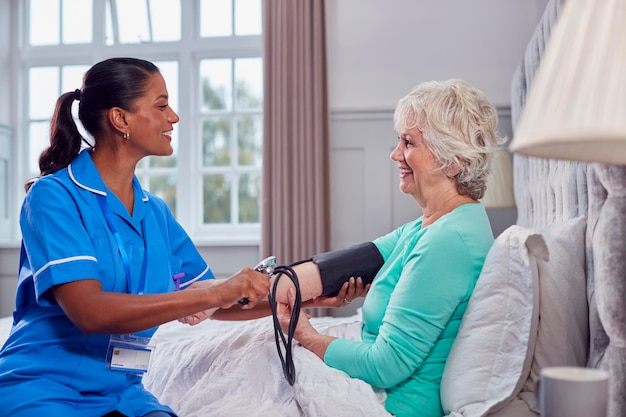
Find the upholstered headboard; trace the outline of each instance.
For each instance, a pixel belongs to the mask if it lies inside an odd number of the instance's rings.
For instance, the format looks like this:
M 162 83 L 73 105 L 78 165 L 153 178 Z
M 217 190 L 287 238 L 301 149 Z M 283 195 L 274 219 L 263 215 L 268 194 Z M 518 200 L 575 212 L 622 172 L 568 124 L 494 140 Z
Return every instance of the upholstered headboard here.
M 535 229 L 580 216 L 587 216 L 587 224 L 585 241 L 587 294 L 589 313 L 589 345 L 587 366 L 605 369 L 610 373 L 609 417 L 626 417 L 626 255 L 626 166 L 561 161 L 521 156 L 516 154 L 514 158 L 515 193 L 518 210 L 518 225 Z M 543 16 L 528 46 L 523 60 L 514 77 L 512 87 L 512 118 L 514 130 L 524 107 L 526 96 L 532 83 L 551 29 L 565 0 L 550 0 Z
M 486 259 L 445 366 L 441 387 L 442 406 L 448 417 L 536 417 L 539 413 L 536 388 L 542 369 L 549 366 L 572 366 L 601 368 L 609 372 L 608 417 L 626 417 L 626 166 L 586 163 L 530 157 L 515 154 L 513 158 L 515 198 L 518 211 L 516 223 L 505 230 L 497 237 Z M 512 81 L 512 112 L 513 137 L 548 38 L 565 0 L 548 0 L 545 10 Z

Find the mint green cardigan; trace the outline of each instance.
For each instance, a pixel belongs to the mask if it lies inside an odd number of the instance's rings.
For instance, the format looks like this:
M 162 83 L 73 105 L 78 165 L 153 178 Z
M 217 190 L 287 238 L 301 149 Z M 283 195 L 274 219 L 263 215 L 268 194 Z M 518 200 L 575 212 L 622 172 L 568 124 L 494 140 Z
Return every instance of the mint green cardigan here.
M 385 262 L 375 278 L 363 305 L 362 342 L 335 339 L 327 349 L 324 360 L 329 366 L 342 370 L 352 377 L 362 379 L 374 387 L 385 389 L 387 394 L 385 408 L 397 417 L 439 417 L 443 415 L 439 397 L 440 383 L 446 359 L 487 254 L 494 240 L 488 217 L 482 203 L 462 205 L 423 229 L 421 217 L 374 241 Z

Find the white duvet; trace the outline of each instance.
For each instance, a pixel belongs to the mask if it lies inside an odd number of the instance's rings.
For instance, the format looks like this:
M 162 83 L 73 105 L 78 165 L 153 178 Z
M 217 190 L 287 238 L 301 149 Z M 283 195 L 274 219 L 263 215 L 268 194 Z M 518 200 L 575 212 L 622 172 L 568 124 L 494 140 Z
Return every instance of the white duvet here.
M 208 320 L 194 327 L 174 322 L 162 326 L 153 339 L 156 345 L 148 374 L 144 378 L 145 386 L 164 403 L 168 404 L 183 417 L 217 416 L 221 417 L 256 416 L 314 417 L 335 416 L 390 416 L 383 407 L 383 394 L 375 392 L 370 385 L 360 380 L 348 377 L 344 372 L 328 367 L 316 356 L 294 342 L 293 354 L 296 371 L 296 383 L 291 387 L 284 376 L 276 346 L 271 317 L 245 322 L 224 322 Z M 315 318 L 311 321 L 322 333 L 360 341 L 360 317 L 354 316 L 349 318 Z
M 151 359 L 149 372 L 144 376 L 144 385 L 164 403 L 169 405 L 182 417 L 251 417 L 255 416 L 286 417 L 325 417 L 392 416 L 383 409 L 384 394 L 375 392 L 370 385 L 360 380 L 351 378 L 341 371 L 328 367 L 316 356 L 294 342 L 293 354 L 296 371 L 296 382 L 292 387 L 284 377 L 275 342 L 272 321 L 270 317 L 246 322 L 224 322 L 208 320 L 194 327 L 175 322 L 162 325 L 153 338 L 156 348 Z M 360 315 L 347 318 L 313 318 L 312 322 L 321 333 L 360 341 Z M 0 318 L 0 346 L 9 335 L 12 318 Z

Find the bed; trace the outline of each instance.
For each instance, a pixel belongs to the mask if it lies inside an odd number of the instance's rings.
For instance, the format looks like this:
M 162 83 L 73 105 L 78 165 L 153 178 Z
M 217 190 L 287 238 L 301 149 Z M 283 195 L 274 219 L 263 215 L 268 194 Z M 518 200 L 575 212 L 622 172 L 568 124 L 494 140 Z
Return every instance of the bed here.
M 237 416 L 391 416 L 384 410 L 384 396 L 362 381 L 348 377 L 345 373 L 326 366 L 317 356 L 300 346 L 294 345 L 294 363 L 297 375 L 297 382 L 292 387 L 284 377 L 274 338 L 273 321 L 270 317 L 244 322 L 232 322 L 207 320 L 193 327 L 174 321 L 161 326 L 153 338 L 156 349 L 151 359 L 149 371 L 144 377 L 144 385 L 163 402 L 171 406 L 182 417 Z M 360 337 L 360 311 L 347 317 L 313 317 L 312 321 L 318 329 L 327 334 L 355 340 Z M 11 328 L 12 317 L 0 318 L 0 344 L 4 342 Z
M 578 366 L 605 369 L 609 374 L 608 417 L 626 417 L 626 261 L 624 255 L 626 244 L 626 166 L 575 162 L 529 157 L 516 154 L 513 158 L 515 198 L 518 210 L 517 222 L 499 235 L 487 258 L 444 371 L 441 395 L 444 408 L 453 416 L 481 416 L 530 417 L 538 415 L 535 388 L 541 369 L 548 366 Z M 548 0 L 545 11 L 530 41 L 512 81 L 511 104 L 513 132 L 518 121 L 552 27 L 565 0 Z
M 626 417 L 626 256 L 626 167 L 540 159 L 514 155 L 515 191 L 518 214 L 517 222 L 499 235 L 489 254 L 444 371 L 441 398 L 448 417 L 533 417 L 538 415 L 534 389 L 541 369 L 546 366 L 569 365 L 603 368 L 610 372 L 609 417 Z M 192 327 L 176 322 L 164 324 L 155 335 L 156 349 L 144 382 L 152 392 L 184 417 L 264 415 L 277 416 L 389 416 L 383 407 L 384 395 L 367 384 L 326 366 L 307 349 L 294 345 L 294 356 L 297 378 L 293 387 L 286 381 L 277 355 L 271 318 L 244 322 L 222 322 L 209 320 Z M 516 125 L 551 27 L 564 0 L 549 0 L 544 14 L 530 42 L 512 83 L 512 120 Z M 358 312 L 350 317 L 314 317 L 312 323 L 324 333 L 355 340 L 359 338 L 360 316 Z M 11 318 L 0 318 L 0 344 L 10 331 Z

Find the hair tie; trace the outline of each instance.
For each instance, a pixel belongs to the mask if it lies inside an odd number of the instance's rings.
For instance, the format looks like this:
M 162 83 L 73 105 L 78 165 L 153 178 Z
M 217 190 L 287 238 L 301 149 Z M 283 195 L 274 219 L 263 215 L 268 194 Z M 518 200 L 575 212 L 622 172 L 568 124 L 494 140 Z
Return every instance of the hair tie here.
M 80 89 L 76 89 L 74 92 L 74 96 L 73 94 L 74 99 L 80 101 L 81 97 L 81 91 Z

